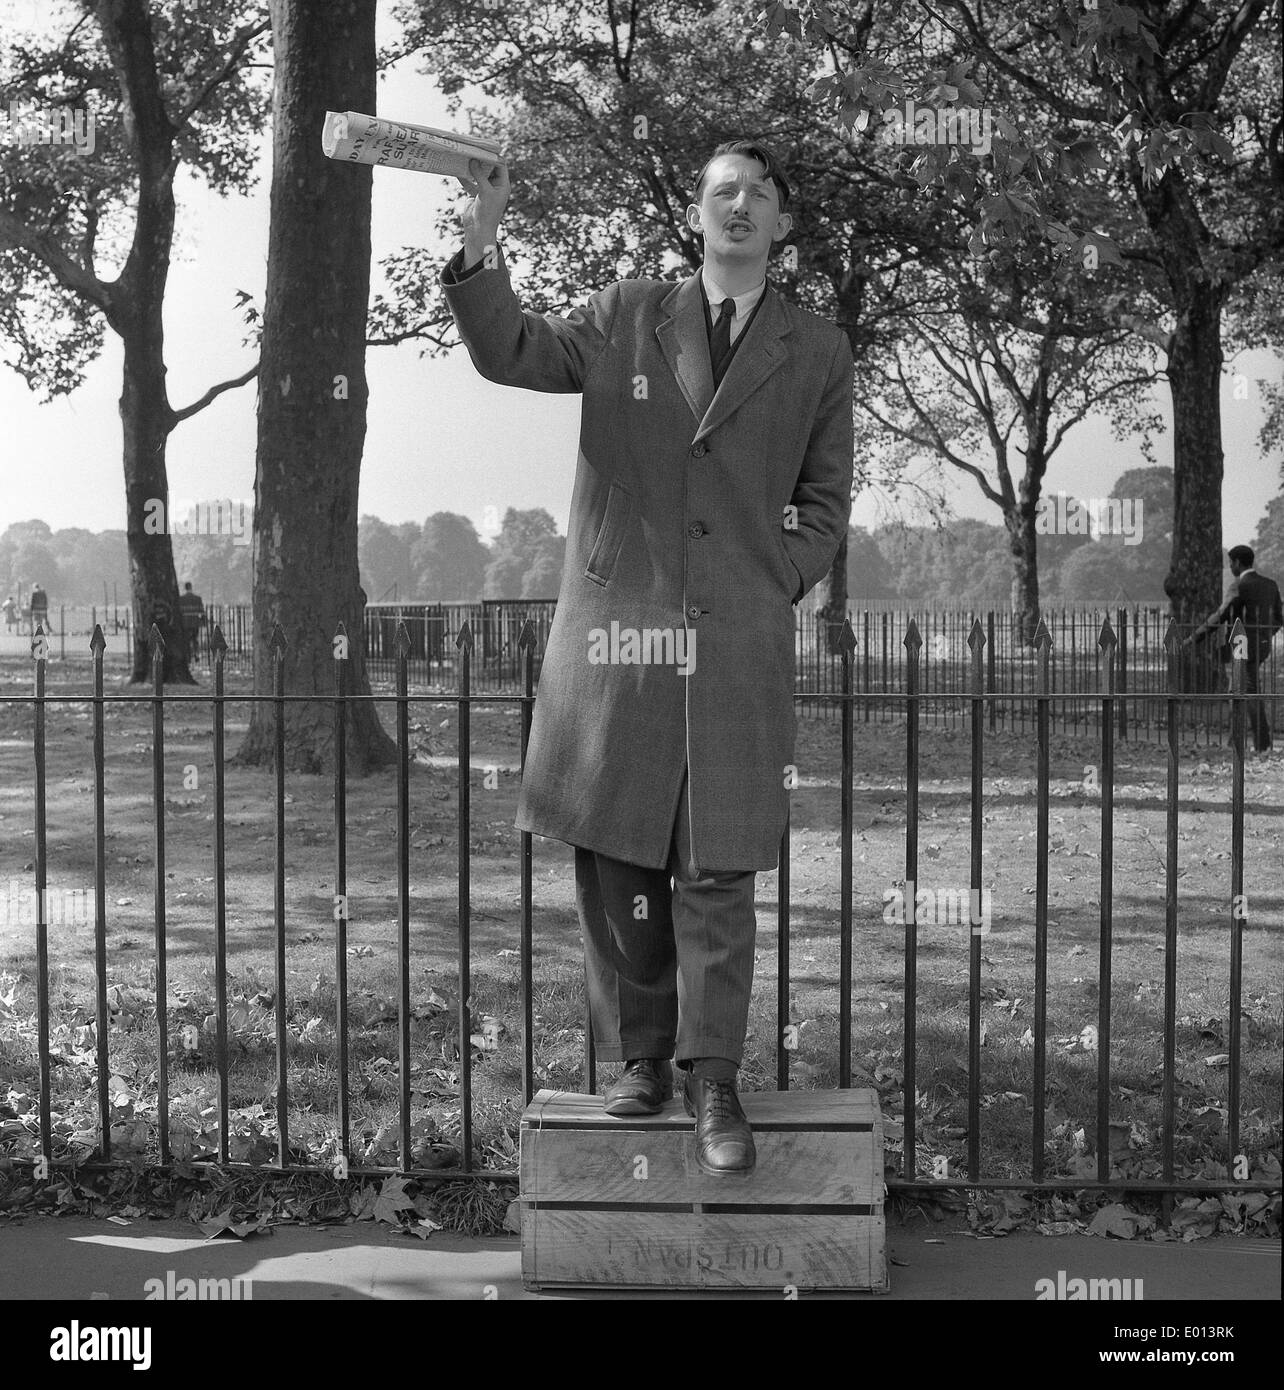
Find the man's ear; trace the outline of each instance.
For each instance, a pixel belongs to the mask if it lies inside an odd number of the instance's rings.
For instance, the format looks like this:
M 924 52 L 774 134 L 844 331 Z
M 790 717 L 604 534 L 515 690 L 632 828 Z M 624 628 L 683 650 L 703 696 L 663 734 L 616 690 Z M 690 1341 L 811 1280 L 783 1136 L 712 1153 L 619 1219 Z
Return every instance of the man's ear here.
M 783 213 L 778 216 L 776 227 L 772 237 L 773 242 L 778 242 L 784 239 L 788 234 L 791 229 L 793 224 L 791 214 Z
M 689 227 L 694 231 L 698 233 L 702 232 L 702 228 L 700 224 L 700 210 L 698 204 L 689 204 L 686 210 L 686 219 Z

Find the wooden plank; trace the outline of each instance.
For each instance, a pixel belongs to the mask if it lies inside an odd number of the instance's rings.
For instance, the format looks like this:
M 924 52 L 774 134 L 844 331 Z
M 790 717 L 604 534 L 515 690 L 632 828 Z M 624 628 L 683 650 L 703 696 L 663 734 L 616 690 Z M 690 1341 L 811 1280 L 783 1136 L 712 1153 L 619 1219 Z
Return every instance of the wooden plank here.
M 826 1130 L 849 1128 L 856 1130 L 871 1128 L 881 1120 L 876 1093 L 868 1089 L 837 1091 L 741 1092 L 740 1100 L 753 1129 L 799 1129 L 813 1125 Z M 694 1128 L 693 1118 L 687 1116 L 680 1097 L 668 1102 L 656 1116 L 611 1117 L 604 1112 L 602 1097 L 544 1090 L 536 1094 L 522 1119 L 541 1128 L 568 1126 L 609 1129 Z
M 886 1291 L 885 1231 L 882 1217 L 702 1213 L 699 1217 L 665 1212 L 537 1211 L 522 1205 L 523 1275 L 529 1287 L 689 1288 L 698 1290 L 757 1289 L 782 1292 L 813 1290 Z
M 752 1174 L 715 1177 L 702 1173 L 696 1163 L 694 1126 L 679 1132 L 661 1127 L 624 1131 L 595 1128 L 524 1131 L 521 1137 L 521 1192 L 524 1199 L 542 1204 L 546 1202 L 734 1202 L 767 1205 L 804 1201 L 811 1204 L 882 1205 L 883 1188 L 881 1162 L 875 1163 L 876 1147 L 870 1132 L 756 1131 L 757 1164 Z

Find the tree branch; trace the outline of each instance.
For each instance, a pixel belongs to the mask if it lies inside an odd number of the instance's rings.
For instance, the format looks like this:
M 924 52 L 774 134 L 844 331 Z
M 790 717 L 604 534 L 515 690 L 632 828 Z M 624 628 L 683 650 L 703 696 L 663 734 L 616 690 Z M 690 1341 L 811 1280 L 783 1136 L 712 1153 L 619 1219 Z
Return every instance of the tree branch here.
M 222 382 L 211 388 L 200 398 L 188 406 L 172 412 L 172 421 L 176 424 L 195 415 L 212 403 L 218 396 L 227 391 L 244 385 L 257 376 L 260 364 L 257 363 L 239 377 Z
M 109 316 L 112 308 L 112 297 L 109 285 L 71 257 L 53 237 L 37 233 L 19 218 L 8 212 L 0 211 L 0 248 L 26 250 L 38 258 L 50 271 L 61 286 L 88 301 Z
M 198 111 L 214 90 L 232 75 L 239 61 L 255 38 L 270 29 L 270 21 L 265 20 L 260 24 L 248 27 L 238 34 L 229 51 L 226 61 L 221 68 L 212 75 L 195 96 L 181 111 L 173 124 L 174 135 L 177 135 L 188 128 L 192 116 Z

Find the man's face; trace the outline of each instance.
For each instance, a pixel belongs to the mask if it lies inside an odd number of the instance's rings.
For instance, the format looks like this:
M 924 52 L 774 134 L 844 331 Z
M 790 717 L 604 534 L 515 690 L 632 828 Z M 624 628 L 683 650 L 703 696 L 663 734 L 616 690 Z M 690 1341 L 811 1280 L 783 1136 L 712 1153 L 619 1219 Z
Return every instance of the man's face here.
M 723 259 L 765 262 L 771 245 L 787 236 L 792 223 L 791 216 L 780 211 L 778 191 L 759 160 L 744 154 L 731 154 L 715 158 L 706 172 L 699 203 L 690 205 L 687 210 L 688 226 L 704 235 L 706 257 L 713 253 Z

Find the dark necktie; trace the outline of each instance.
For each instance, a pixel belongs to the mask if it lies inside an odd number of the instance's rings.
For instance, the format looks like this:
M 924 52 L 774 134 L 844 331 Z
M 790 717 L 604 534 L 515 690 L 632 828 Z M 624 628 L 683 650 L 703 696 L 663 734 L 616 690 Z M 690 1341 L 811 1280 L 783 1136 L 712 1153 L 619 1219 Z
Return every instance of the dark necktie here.
M 713 379 L 716 388 L 720 385 L 727 368 L 731 352 L 731 325 L 735 310 L 735 300 L 729 297 L 723 300 L 719 307 L 719 317 L 713 326 L 710 341 L 710 351 Z

